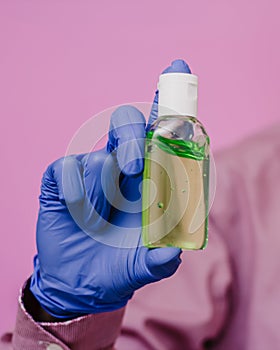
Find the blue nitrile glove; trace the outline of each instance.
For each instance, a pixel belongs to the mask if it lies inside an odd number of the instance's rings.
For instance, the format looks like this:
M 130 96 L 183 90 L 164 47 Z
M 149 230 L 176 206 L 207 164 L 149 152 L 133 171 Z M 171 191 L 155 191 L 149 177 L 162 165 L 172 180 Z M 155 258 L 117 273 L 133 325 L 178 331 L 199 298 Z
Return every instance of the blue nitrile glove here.
M 43 176 L 41 188 L 39 215 L 37 225 L 37 243 L 38 253 L 34 259 L 34 272 L 31 279 L 30 289 L 42 307 L 51 315 L 58 318 L 69 318 L 87 314 L 114 310 L 125 306 L 135 290 L 145 285 L 170 276 L 176 271 L 180 263 L 180 248 L 164 248 L 148 249 L 141 245 L 141 195 L 139 190 L 142 179 L 145 130 L 145 119 L 141 112 L 131 106 L 124 106 L 117 109 L 112 115 L 107 147 L 103 149 L 89 154 L 69 156 L 58 160 L 49 166 Z M 181 60 L 172 63 L 169 71 L 189 72 L 188 66 Z M 149 124 L 157 117 L 157 96 L 152 109 Z

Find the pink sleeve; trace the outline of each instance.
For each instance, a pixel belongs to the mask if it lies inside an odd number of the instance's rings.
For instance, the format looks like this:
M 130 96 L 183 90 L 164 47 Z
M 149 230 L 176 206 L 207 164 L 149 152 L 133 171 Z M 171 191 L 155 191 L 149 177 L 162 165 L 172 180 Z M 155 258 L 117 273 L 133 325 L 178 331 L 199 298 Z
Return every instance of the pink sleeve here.
M 23 302 L 26 284 L 20 294 L 15 329 L 12 335 L 7 334 L 3 336 L 0 342 L 0 350 L 68 350 L 72 349 L 77 350 L 84 350 L 89 349 L 94 350 L 113 349 L 115 341 L 119 333 L 124 312 L 124 308 L 115 311 L 85 316 L 69 321 L 58 323 L 36 323 L 27 311 Z

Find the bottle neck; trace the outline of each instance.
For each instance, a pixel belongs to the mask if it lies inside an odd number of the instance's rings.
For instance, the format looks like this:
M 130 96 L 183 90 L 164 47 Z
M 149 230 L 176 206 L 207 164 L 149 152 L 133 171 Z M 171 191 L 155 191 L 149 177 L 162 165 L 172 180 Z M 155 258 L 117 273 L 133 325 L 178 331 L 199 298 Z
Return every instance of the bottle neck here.
M 182 113 L 175 111 L 172 109 L 165 106 L 158 105 L 158 117 L 167 117 L 171 118 L 186 117 L 191 117 L 196 118 L 197 116 L 196 109 L 195 111 L 191 111 L 191 110 Z

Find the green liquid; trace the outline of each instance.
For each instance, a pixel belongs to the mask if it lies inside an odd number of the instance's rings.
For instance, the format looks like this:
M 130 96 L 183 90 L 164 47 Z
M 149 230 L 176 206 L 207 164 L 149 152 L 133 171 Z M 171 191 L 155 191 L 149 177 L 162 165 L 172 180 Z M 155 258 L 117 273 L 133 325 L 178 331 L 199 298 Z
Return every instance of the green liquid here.
M 144 245 L 151 248 L 158 247 L 174 246 L 184 249 L 202 249 L 206 247 L 208 236 L 208 201 L 209 179 L 209 160 L 208 151 L 209 137 L 207 143 L 201 146 L 197 142 L 191 141 L 168 139 L 161 136 L 154 138 L 154 132 L 150 130 L 147 134 L 145 150 L 145 163 L 143 183 L 143 192 L 142 237 Z M 153 187 L 148 181 L 152 181 Z

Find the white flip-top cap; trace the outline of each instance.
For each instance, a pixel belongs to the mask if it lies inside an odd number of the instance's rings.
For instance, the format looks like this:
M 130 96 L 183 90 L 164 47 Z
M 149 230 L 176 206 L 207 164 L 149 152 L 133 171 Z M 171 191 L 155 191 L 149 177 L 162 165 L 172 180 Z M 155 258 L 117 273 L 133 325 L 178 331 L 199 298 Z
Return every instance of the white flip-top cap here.
M 198 78 L 196 75 L 184 73 L 166 73 L 160 75 L 158 85 L 159 96 L 158 107 L 158 116 L 174 115 L 197 116 L 197 100 L 198 82 Z

